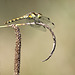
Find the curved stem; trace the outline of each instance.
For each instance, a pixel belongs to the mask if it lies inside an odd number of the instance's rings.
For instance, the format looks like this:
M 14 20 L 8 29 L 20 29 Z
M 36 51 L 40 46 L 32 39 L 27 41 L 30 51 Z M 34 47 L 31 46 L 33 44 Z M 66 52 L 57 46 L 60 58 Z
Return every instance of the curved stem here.
M 49 28 L 50 33 L 51 32 L 53 39 L 54 43 L 53 41 L 53 47 L 51 52 L 49 56 L 47 56 L 49 57 L 44 60 L 42 61 L 44 62 L 48 60 L 52 55 L 55 50 L 56 46 L 56 38 L 53 31 L 47 26 L 45 26 L 48 30 Z

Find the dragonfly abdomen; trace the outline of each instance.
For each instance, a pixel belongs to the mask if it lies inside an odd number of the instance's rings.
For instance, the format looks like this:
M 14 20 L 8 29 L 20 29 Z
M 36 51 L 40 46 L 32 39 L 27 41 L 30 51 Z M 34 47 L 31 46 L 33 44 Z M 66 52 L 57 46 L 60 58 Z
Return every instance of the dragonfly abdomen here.
M 17 21 L 24 19 L 26 19 L 26 17 L 24 16 L 21 17 L 9 20 L 4 23 L 5 24 L 11 23 Z

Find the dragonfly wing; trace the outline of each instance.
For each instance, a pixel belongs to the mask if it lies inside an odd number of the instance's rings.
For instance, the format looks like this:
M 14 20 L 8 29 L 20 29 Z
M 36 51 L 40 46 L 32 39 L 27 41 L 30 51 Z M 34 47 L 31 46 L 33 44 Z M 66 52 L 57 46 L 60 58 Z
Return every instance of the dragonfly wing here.
M 39 19 L 40 21 L 41 22 L 47 25 L 52 29 L 55 27 L 54 23 L 50 21 L 51 20 L 47 17 L 43 16 Z
M 45 31 L 46 31 L 46 28 L 42 26 L 35 23 L 35 24 L 28 25 L 38 30 Z M 33 19 L 26 19 L 26 23 L 39 22 L 37 20 Z
M 46 28 L 40 25 L 36 24 L 34 25 L 29 25 L 32 27 L 38 29 L 36 30 L 46 31 Z

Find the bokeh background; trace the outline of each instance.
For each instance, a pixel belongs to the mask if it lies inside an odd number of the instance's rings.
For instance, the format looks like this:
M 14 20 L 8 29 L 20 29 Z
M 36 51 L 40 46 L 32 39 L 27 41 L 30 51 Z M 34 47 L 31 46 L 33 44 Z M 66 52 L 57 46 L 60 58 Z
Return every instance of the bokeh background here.
M 48 17 L 50 17 L 51 21 L 55 23 L 55 27 L 53 30 L 56 36 L 57 40 L 57 46 L 55 51 L 51 58 L 47 62 L 43 62 L 41 61 L 48 57 L 50 53 L 52 48 L 52 44 L 53 42 L 52 37 L 49 31 L 44 32 L 40 30 L 35 30 L 37 29 L 27 26 L 22 26 L 20 27 L 22 36 L 22 41 L 21 58 L 21 66 L 20 75 L 75 75 L 75 40 L 75 0 L 0 0 L 0 25 L 4 25 L 2 24 L 7 20 L 22 16 L 23 15 L 32 11 L 37 12 L 39 12 Z M 15 37 L 14 30 L 11 28 L 0 28 L 0 75 L 13 75 L 14 64 L 15 44 Z

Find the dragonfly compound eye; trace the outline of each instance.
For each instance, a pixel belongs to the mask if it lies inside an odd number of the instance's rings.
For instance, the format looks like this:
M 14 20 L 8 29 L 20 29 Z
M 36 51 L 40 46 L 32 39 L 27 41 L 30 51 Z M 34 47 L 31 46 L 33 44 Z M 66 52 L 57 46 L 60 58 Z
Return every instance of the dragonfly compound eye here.
M 40 14 L 37 14 L 37 18 L 40 19 L 41 18 L 42 14 L 38 13 Z

